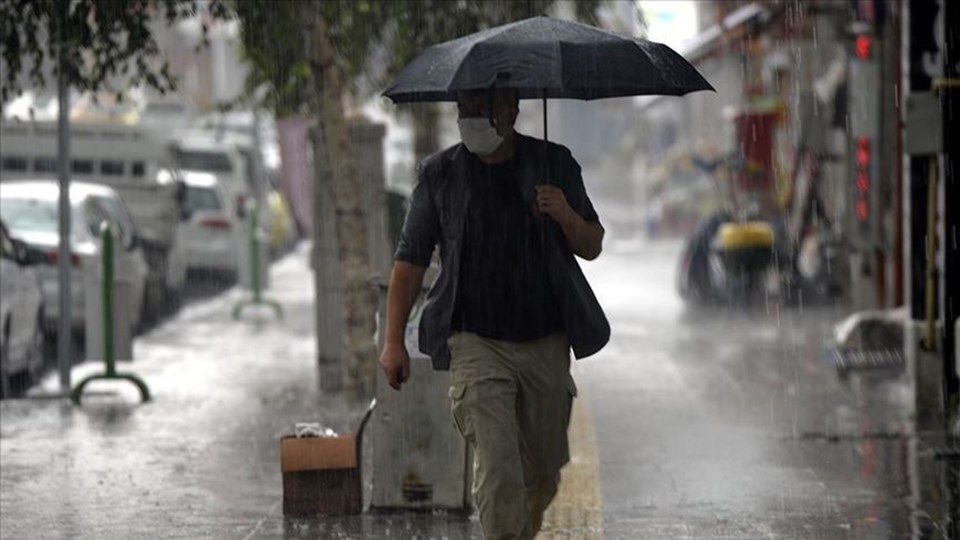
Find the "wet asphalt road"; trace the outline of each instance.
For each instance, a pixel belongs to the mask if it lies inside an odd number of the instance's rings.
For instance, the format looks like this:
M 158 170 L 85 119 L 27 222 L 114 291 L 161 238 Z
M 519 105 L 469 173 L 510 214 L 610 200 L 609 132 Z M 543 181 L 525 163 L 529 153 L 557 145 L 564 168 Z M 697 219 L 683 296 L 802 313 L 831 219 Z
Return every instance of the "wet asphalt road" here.
M 908 436 L 909 387 L 899 375 L 841 380 L 822 356 L 832 325 L 844 312 L 822 308 L 787 311 L 765 306 L 749 313 L 687 311 L 673 293 L 673 272 L 680 245 L 676 243 L 610 244 L 601 260 L 583 265 L 611 319 L 614 337 L 604 352 L 576 364 L 575 374 L 594 416 L 606 538 L 927 538 L 951 538 L 949 513 L 958 500 L 947 484 L 945 463 L 931 459 L 927 439 Z M 475 518 L 429 514 L 293 520 L 281 516 L 277 440 L 298 421 L 315 420 L 343 432 L 356 425 L 364 405 L 318 392 L 313 357 L 312 295 L 302 250 L 274 266 L 270 296 L 284 303 L 286 318 L 278 323 L 269 311 L 252 313 L 239 322 L 230 321 L 230 309 L 243 294 L 235 289 L 193 303 L 137 340 L 134 363 L 117 365 L 145 377 L 155 401 L 140 407 L 132 387 L 100 382 L 80 410 L 55 400 L 8 400 L 0 405 L 0 538 L 480 538 Z M 100 367 L 87 361 L 74 369 L 74 382 Z M 42 389 L 56 389 L 56 373 L 43 380 Z
M 932 460 L 929 455 L 937 435 L 910 437 L 911 387 L 903 373 L 855 375 L 843 381 L 823 352 L 831 343 L 833 325 L 845 315 L 840 308 L 780 309 L 775 302 L 748 311 L 698 311 L 686 308 L 673 292 L 674 266 L 680 247 L 676 242 L 616 247 L 585 269 L 613 323 L 611 344 L 595 358 L 578 362 L 577 377 L 589 390 L 599 446 L 606 538 L 796 538 L 805 539 L 954 538 L 958 535 L 956 520 L 960 475 L 945 462 Z

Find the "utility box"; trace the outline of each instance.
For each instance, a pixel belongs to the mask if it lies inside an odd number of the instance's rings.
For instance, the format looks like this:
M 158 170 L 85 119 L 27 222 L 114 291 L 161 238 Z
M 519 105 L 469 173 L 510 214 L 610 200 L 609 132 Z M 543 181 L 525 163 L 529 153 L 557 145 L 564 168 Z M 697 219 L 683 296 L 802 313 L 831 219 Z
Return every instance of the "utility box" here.
M 470 508 L 471 457 L 467 445 L 457 431 L 451 415 L 448 391 L 450 385 L 449 372 L 433 370 L 430 359 L 419 351 L 417 339 L 421 308 L 418 303 L 406 328 L 406 344 L 410 357 L 410 377 L 398 392 L 388 385 L 382 370 L 378 370 L 376 398 L 378 405 L 372 418 L 373 458 L 371 509 L 438 509 L 466 511 Z M 382 351 L 386 285 L 381 285 L 381 299 L 378 320 L 378 343 Z
M 86 266 L 83 271 L 84 287 L 85 350 L 87 360 L 103 360 L 105 356 L 104 339 L 104 329 L 102 265 L 99 263 Z M 113 307 L 113 320 L 112 331 L 114 360 L 119 361 L 133 361 L 132 340 L 132 330 L 130 322 L 135 317 L 131 310 L 132 282 L 114 274 L 112 299 Z

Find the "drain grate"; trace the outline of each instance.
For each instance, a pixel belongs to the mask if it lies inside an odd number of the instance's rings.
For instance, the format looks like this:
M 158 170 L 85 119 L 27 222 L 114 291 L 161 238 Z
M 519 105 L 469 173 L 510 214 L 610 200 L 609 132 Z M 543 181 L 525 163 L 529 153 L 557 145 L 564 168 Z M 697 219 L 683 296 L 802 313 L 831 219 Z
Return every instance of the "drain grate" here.
M 905 361 L 903 351 L 896 348 L 887 348 L 883 349 L 833 349 L 832 354 L 837 370 L 843 373 L 855 371 L 891 370 L 899 370 L 905 368 Z
M 402 488 L 402 495 L 405 501 L 410 502 L 423 502 L 432 500 L 433 489 L 432 484 L 407 480 L 409 481 L 404 481 Z

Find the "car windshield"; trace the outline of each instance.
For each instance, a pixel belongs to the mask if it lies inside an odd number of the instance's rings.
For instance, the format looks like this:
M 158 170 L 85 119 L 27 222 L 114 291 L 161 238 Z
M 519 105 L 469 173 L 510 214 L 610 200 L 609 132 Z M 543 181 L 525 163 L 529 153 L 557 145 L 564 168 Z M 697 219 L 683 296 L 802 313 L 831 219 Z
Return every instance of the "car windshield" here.
M 176 155 L 178 163 L 181 169 L 216 172 L 224 172 L 228 173 L 232 172 L 232 166 L 229 158 L 227 154 L 221 152 L 176 150 Z
M 10 229 L 29 232 L 49 232 L 54 233 L 58 231 L 58 210 L 57 201 L 52 200 L 28 198 L 2 198 L 0 202 L 0 213 Z
M 220 210 L 221 206 L 215 190 L 208 188 L 189 186 L 186 193 L 186 205 L 188 209 L 192 211 L 213 210 Z

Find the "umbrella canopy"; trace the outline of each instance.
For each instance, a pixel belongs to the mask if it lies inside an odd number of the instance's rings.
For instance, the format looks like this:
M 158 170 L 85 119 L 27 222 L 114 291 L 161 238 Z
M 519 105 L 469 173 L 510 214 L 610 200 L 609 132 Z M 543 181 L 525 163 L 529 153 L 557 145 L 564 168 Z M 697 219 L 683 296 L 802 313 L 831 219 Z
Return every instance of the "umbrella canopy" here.
M 578 23 L 546 17 L 536 17 L 485 30 L 427 48 L 406 67 L 384 94 L 396 103 L 430 101 L 456 101 L 458 91 L 487 89 L 493 87 L 516 89 L 520 98 L 564 98 L 588 100 L 611 97 L 645 95 L 682 95 L 694 91 L 715 89 L 681 56 L 663 44 L 621 35 Z

